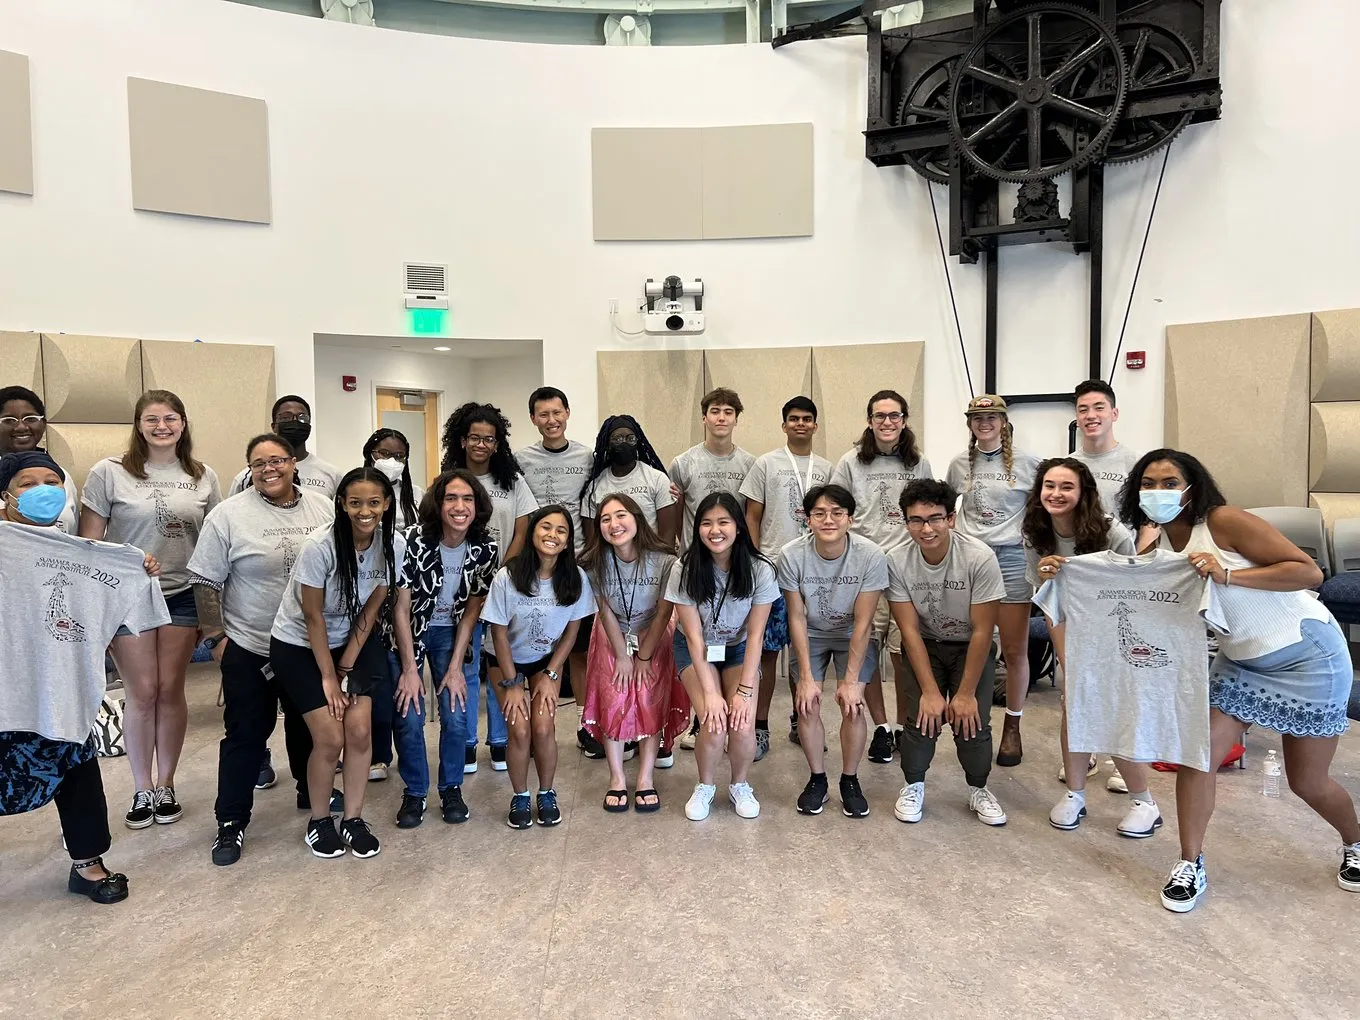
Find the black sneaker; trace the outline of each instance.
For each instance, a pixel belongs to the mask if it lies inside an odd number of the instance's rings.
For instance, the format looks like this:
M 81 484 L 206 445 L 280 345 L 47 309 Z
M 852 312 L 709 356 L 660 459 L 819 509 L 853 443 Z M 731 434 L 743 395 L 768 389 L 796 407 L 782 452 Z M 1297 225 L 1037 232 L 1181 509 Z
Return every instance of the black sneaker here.
M 507 771 L 506 750 L 506 745 L 491 745 L 490 750 L 493 771 Z
M 585 757 L 593 760 L 604 759 L 605 753 L 602 744 L 593 737 L 585 728 L 580 727 L 577 734 L 577 743 Z
M 789 737 L 790 742 L 796 745 L 800 745 L 799 725 L 796 713 L 790 713 L 790 720 Z
M 329 805 L 329 809 L 332 814 L 342 814 L 344 809 L 343 802 L 343 792 L 333 787 Z M 310 795 L 304 791 L 298 793 L 296 802 L 298 810 L 311 811 Z
M 1341 846 L 1342 862 L 1338 872 L 1338 883 L 1340 888 L 1347 891 L 1360 892 L 1360 843 Z
M 441 811 L 443 820 L 450 824 L 458 824 L 466 821 L 469 816 L 469 810 L 462 797 L 460 787 L 454 786 L 441 791 Z
M 342 819 L 340 832 L 343 839 L 355 856 L 362 859 L 370 858 L 377 855 L 381 848 L 380 842 L 372 833 L 366 821 L 361 818 Z
M 674 767 L 674 747 L 663 744 L 659 749 L 658 756 L 655 763 L 655 767 L 659 769 L 668 769 Z
M 797 800 L 797 809 L 800 814 L 815 815 L 822 813 L 825 804 L 829 798 L 828 784 L 824 776 L 820 779 L 811 776 Z
M 870 812 L 868 801 L 861 789 L 857 775 L 843 775 L 840 780 L 840 795 L 845 816 L 853 818 L 861 818 L 867 816 Z
M 1196 906 L 1207 885 L 1207 876 L 1202 854 L 1193 861 L 1182 860 L 1174 866 L 1161 893 L 1161 902 L 1166 909 L 1176 912 L 1188 912 Z
M 245 831 L 244 827 L 234 821 L 220 823 L 211 851 L 211 858 L 214 865 L 221 866 L 229 866 L 240 860 Z
M 885 724 L 876 727 L 868 751 L 868 758 L 871 762 L 883 764 L 892 762 L 894 751 L 894 738 L 890 727 Z
M 511 804 L 507 819 L 508 826 L 514 829 L 526 829 L 531 828 L 533 823 L 530 797 L 528 793 L 513 795 Z
M 277 784 L 277 775 L 272 765 L 270 749 L 266 748 L 264 758 L 255 785 L 255 790 L 262 790 L 271 788 Z
M 537 796 L 537 816 L 538 824 L 545 826 L 555 826 L 561 822 L 561 814 L 555 791 L 548 791 L 540 791 Z
M 335 828 L 334 819 L 329 816 L 321 819 L 309 821 L 305 836 L 305 842 L 310 848 L 314 856 L 325 859 L 337 858 L 345 854 L 346 848 Z
M 399 809 L 396 816 L 396 826 L 401 829 L 411 829 L 421 825 L 426 805 L 426 799 L 404 792 Z
M 154 823 L 156 798 L 154 790 L 143 790 L 135 792 L 131 808 L 125 815 L 125 824 L 130 829 L 140 829 L 148 827 Z
M 154 811 L 156 824 L 171 824 L 178 821 L 182 816 L 183 810 L 176 798 L 173 787 L 163 786 L 155 790 L 156 804 Z
M 475 774 L 478 770 L 477 748 L 474 746 L 467 746 L 465 754 L 464 774 Z

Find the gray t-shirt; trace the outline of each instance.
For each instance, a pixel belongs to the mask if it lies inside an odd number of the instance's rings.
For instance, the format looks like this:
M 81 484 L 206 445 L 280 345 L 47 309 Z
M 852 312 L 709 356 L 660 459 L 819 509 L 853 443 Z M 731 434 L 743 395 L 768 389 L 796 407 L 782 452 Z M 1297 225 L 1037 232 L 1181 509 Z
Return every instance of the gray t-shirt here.
M 332 527 L 325 524 L 304 539 L 271 630 L 272 636 L 294 646 L 308 647 L 309 643 L 301 599 L 302 585 L 325 590 L 323 611 L 329 647 L 336 648 L 348 640 L 354 621 L 341 593 L 337 571 L 337 554 Z M 361 609 L 376 588 L 388 584 L 388 573 L 380 535 L 375 535 L 369 547 L 358 555 L 357 586 L 358 603 Z M 395 583 L 401 585 L 405 546 L 404 537 L 399 533 L 394 536 Z
M 785 592 L 798 592 L 806 607 L 808 633 L 836 641 L 849 641 L 853 634 L 855 601 L 862 592 L 885 592 L 889 584 L 887 555 L 871 540 L 852 533 L 847 535 L 847 548 L 841 557 L 826 560 L 816 549 L 815 535 L 808 533 L 786 544 L 779 553 L 777 571 L 779 588 Z
M 306 459 L 297 462 L 295 483 L 304 491 L 313 491 L 332 501 L 345 473 L 323 460 L 314 453 L 310 453 Z M 250 470 L 247 466 L 235 477 L 230 487 L 230 494 L 236 494 L 251 486 Z
M 145 574 L 141 549 L 76 538 L 53 528 L 0 522 L 0 553 L 6 598 L 0 617 L 0 701 L 0 731 L 32 732 L 51 740 L 83 743 L 93 729 L 105 688 L 105 651 L 120 625 L 138 633 L 171 623 L 161 589 Z
M 1103 552 L 1073 558 L 1032 599 L 1055 624 L 1065 624 L 1065 703 L 1069 748 L 1074 752 L 1106 753 L 1136 761 L 1169 761 L 1207 772 L 1210 764 L 1209 671 L 1205 632 L 1206 624 L 1225 634 L 1227 630 L 1217 586 L 1200 578 L 1184 555 L 1160 550 L 1138 558 Z
M 82 504 L 107 520 L 106 541 L 132 545 L 157 558 L 161 567 L 160 586 L 166 595 L 176 594 L 190 587 L 188 563 L 207 513 L 221 502 L 218 479 L 212 468 L 205 465 L 201 478 L 196 481 L 178 463 L 162 466 L 145 464 L 147 479 L 137 479 L 122 467 L 117 458 L 109 458 L 96 463 L 89 473 L 82 495 Z
M 487 473 L 477 477 L 491 498 L 493 512 L 487 527 L 489 533 L 498 543 L 498 563 L 504 563 L 508 557 L 509 547 L 514 537 L 515 526 L 518 519 L 532 514 L 539 506 L 523 475 L 516 475 L 512 487 L 506 488 L 499 486 L 491 474 Z
M 636 501 L 652 528 L 657 528 L 657 515 L 660 510 L 673 505 L 675 501 L 670 492 L 670 480 L 666 474 L 638 461 L 630 472 L 622 476 L 616 476 L 610 468 L 606 468 L 589 486 L 582 507 L 582 515 L 591 520 L 597 519 L 600 506 L 611 494 L 627 494 Z
M 990 546 L 978 539 L 955 530 L 951 534 L 949 547 L 943 560 L 937 566 L 927 563 L 919 546 L 913 542 L 889 554 L 889 600 L 893 602 L 911 602 L 918 613 L 921 637 L 953 642 L 968 641 L 972 635 L 971 607 L 976 604 L 1001 601 L 1006 595 L 1005 586 L 996 557 Z
M 899 456 L 880 455 L 868 464 L 860 462 L 856 448 L 842 456 L 833 473 L 831 481 L 848 489 L 854 497 L 857 507 L 852 531 L 872 541 L 887 553 L 910 543 L 899 501 L 902 490 L 909 481 L 933 477 L 929 461 L 923 457 L 915 467 L 907 468 Z
M 676 561 L 674 555 L 648 550 L 640 559 L 630 563 L 622 561 L 610 552 L 604 553 L 602 587 L 596 590 L 597 599 L 605 601 L 625 634 L 630 633 L 641 635 L 651 623 L 658 604 L 664 596 L 666 581 Z
M 316 529 L 329 526 L 333 516 L 334 502 L 315 491 L 303 491 L 298 505 L 288 508 L 273 506 L 253 489 L 228 498 L 208 515 L 188 567 L 191 574 L 221 587 L 223 628 L 232 642 L 255 654 L 268 656 L 271 630 L 303 542 Z
M 682 548 L 688 548 L 693 540 L 695 511 L 702 500 L 713 492 L 725 491 L 737 496 L 738 504 L 744 507 L 744 498 L 739 494 L 742 484 L 755 461 L 754 456 L 737 446 L 727 455 L 719 456 L 710 452 L 704 444 L 700 443 L 683 452 L 672 461 L 668 472 L 671 479 L 684 495 L 684 514 Z
M 803 502 L 806 491 L 829 482 L 832 472 L 831 462 L 817 455 L 795 456 L 785 447 L 767 453 L 756 459 L 740 488 L 739 495 L 764 505 L 758 546 L 767 557 L 774 559 L 783 547 L 807 531 Z
M 57 528 L 65 533 L 73 535 L 77 534 L 80 502 L 78 492 L 70 473 L 63 468 L 64 480 L 64 487 L 67 499 L 66 505 L 55 524 Z
M 534 595 L 525 595 L 516 589 L 510 578 L 508 568 L 503 567 L 495 574 L 480 617 L 484 622 L 507 626 L 511 654 L 516 664 L 527 665 L 549 656 L 570 622 L 586 618 L 595 612 L 594 596 L 588 578 L 581 572 L 581 594 L 573 604 L 559 605 L 551 582 L 535 578 Z
M 1012 472 L 1006 472 L 1003 452 L 999 449 L 990 455 L 977 450 L 970 478 L 969 456 L 966 450 L 952 460 L 947 473 L 947 481 L 958 493 L 957 530 L 979 538 L 993 548 L 1021 544 L 1024 511 L 1029 494 L 1034 484 L 1040 459 L 1022 450 L 1012 450 Z
M 1117 521 L 1110 519 L 1110 530 L 1107 537 L 1106 549 L 1125 555 L 1133 555 L 1136 551 L 1135 539 L 1131 532 Z M 1049 578 L 1039 575 L 1038 567 L 1042 556 L 1025 541 L 1026 567 L 1026 579 L 1031 586 L 1037 589 Z M 1056 543 L 1055 555 L 1070 558 L 1076 555 L 1075 549 L 1076 539 L 1055 535 Z
M 764 560 L 756 560 L 752 594 L 744 599 L 727 592 L 728 574 L 714 566 L 716 593 L 713 599 L 697 605 L 706 644 L 722 644 L 733 647 L 747 640 L 747 621 L 752 605 L 772 605 L 780 596 L 774 569 Z M 665 594 L 665 599 L 675 605 L 696 606 L 696 601 L 683 591 L 681 585 L 684 574 L 683 566 L 679 562 L 671 572 Z M 759 641 L 764 635 L 757 635 Z
M 466 542 L 461 542 L 458 546 L 450 548 L 441 542 L 440 547 L 441 564 L 443 572 L 443 582 L 429 622 L 430 627 L 453 627 L 452 613 L 454 601 L 460 587 L 462 572 L 466 560 L 467 550 Z
M 1131 470 L 1141 457 L 1139 453 L 1121 444 L 1117 444 L 1112 450 L 1101 454 L 1088 454 L 1079 449 L 1071 456 L 1086 465 L 1094 475 L 1103 510 L 1108 514 L 1117 514 L 1119 507 L 1119 496 Z
M 580 552 L 584 544 L 584 534 L 581 527 L 581 506 L 580 493 L 593 464 L 593 454 L 590 448 L 574 440 L 569 440 L 566 447 L 557 451 L 548 450 L 541 441 L 514 454 L 524 473 L 524 478 L 539 506 L 561 504 L 571 512 L 575 534 L 576 552 Z

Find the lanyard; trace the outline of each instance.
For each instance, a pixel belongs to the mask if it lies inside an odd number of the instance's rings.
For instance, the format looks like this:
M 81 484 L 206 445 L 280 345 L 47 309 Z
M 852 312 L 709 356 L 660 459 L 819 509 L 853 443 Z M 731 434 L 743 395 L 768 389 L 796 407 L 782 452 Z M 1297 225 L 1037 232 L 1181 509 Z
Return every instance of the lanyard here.
M 720 632 L 720 623 L 721 613 L 730 589 L 731 575 L 729 571 L 722 590 L 721 597 L 717 602 L 716 608 L 713 613 L 710 619 L 710 624 L 714 630 L 715 634 Z M 709 605 L 713 605 L 713 602 L 710 598 Z
M 810 452 L 808 456 L 808 465 L 805 479 L 800 485 L 800 495 L 805 496 L 812 486 L 813 473 L 814 467 L 814 459 Z M 795 481 L 798 479 L 798 469 L 795 458 L 787 444 L 784 451 L 793 470 Z
M 625 634 L 631 632 L 633 624 L 633 608 L 636 603 L 637 586 L 640 579 L 646 553 L 640 550 L 631 584 L 632 596 L 630 600 L 625 593 L 621 568 L 616 552 L 611 548 L 611 554 L 614 564 L 616 576 L 618 580 L 620 602 L 624 611 L 624 628 Z

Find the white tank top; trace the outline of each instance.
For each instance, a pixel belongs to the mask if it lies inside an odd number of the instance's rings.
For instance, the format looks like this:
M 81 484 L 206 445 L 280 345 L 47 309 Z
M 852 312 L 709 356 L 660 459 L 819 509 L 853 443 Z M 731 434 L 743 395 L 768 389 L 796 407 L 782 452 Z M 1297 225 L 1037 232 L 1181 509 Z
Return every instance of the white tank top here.
M 1235 662 L 1247 661 L 1298 643 L 1301 639 L 1301 622 L 1305 619 L 1317 619 L 1338 626 L 1329 612 L 1318 600 L 1317 594 L 1310 590 L 1286 592 L 1265 591 L 1230 585 L 1222 586 L 1218 595 L 1230 633 L 1219 637 L 1219 651 Z M 1259 566 L 1238 553 L 1221 549 L 1217 544 L 1206 521 L 1194 525 L 1182 553 L 1204 552 L 1212 554 L 1224 568 L 1239 570 Z M 1164 531 L 1159 536 L 1159 548 L 1175 551 Z

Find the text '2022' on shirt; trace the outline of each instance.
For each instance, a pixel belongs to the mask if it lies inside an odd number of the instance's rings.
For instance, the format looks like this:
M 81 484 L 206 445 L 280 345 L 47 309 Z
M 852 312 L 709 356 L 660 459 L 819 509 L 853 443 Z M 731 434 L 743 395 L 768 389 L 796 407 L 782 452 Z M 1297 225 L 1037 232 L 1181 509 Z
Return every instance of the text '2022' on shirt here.
M 488 533 L 497 541 L 498 554 L 502 563 L 508 558 L 510 545 L 514 538 L 515 526 L 518 518 L 531 515 L 539 506 L 523 475 L 516 475 L 512 485 L 508 488 L 498 485 L 491 473 L 478 476 L 491 500 L 493 511 L 487 526 Z
M 304 540 L 273 625 L 271 635 L 288 644 L 308 648 L 309 643 L 301 599 L 301 587 L 305 585 L 325 591 L 323 612 L 329 647 L 334 649 L 347 642 L 355 619 L 341 594 L 337 565 L 338 559 L 332 526 L 325 526 L 316 530 Z M 360 610 L 376 588 L 388 584 L 389 574 L 380 535 L 375 535 L 369 547 L 357 556 L 357 593 Z M 395 584 L 401 585 L 405 546 L 404 537 L 398 533 L 394 538 Z
M 484 622 L 506 626 L 511 655 L 517 664 L 530 664 L 550 655 L 569 623 L 586 618 L 595 612 L 594 596 L 587 576 L 577 568 L 581 578 L 581 594 L 571 605 L 558 604 L 551 580 L 535 579 L 534 594 L 526 595 L 517 590 L 510 578 L 508 568 L 503 567 L 495 574 L 480 617 Z
M 737 446 L 727 455 L 715 455 L 701 442 L 678 455 L 670 464 L 669 475 L 684 496 L 683 548 L 688 548 L 693 539 L 695 510 L 705 497 L 716 492 L 727 492 L 739 497 L 737 503 L 744 505 L 744 498 L 739 496 L 739 491 L 755 460 L 754 456 Z
M 1021 544 L 1024 509 L 1041 460 L 1035 456 L 1019 450 L 1013 451 L 1011 471 L 1006 470 L 1003 451 L 999 450 L 989 453 L 975 451 L 971 469 L 967 451 L 955 457 L 948 468 L 947 481 L 959 495 L 957 512 L 958 530 L 981 539 L 992 547 Z
M 814 535 L 807 534 L 786 544 L 778 555 L 777 580 L 782 592 L 798 592 L 806 606 L 808 633 L 839 641 L 849 641 L 853 634 L 855 601 L 862 592 L 883 592 L 889 587 L 888 557 L 874 542 L 852 532 L 846 536 L 847 544 L 844 554 L 836 559 L 825 559 L 817 552 Z
M 871 540 L 883 550 L 889 552 L 910 542 L 905 523 L 905 517 L 899 504 L 901 494 L 907 483 L 916 479 L 933 477 L 930 462 L 923 457 L 914 467 L 907 467 L 900 457 L 889 455 L 878 455 L 868 464 L 860 462 L 857 449 L 852 449 L 843 456 L 834 470 L 831 481 L 851 491 L 856 503 L 853 532 Z
M 562 450 L 549 450 L 540 442 L 516 452 L 515 456 L 524 474 L 524 478 L 536 501 L 538 506 L 562 505 L 571 513 L 575 536 L 575 546 L 578 553 L 583 549 L 584 538 L 581 528 L 581 491 L 593 465 L 593 454 L 590 448 L 571 439 Z
M 678 563 L 672 571 L 667 585 L 665 598 L 676 606 L 696 606 L 703 628 L 703 636 L 706 644 L 723 644 L 729 647 L 739 645 L 748 638 L 747 619 L 753 605 L 771 605 L 780 597 L 774 569 L 765 560 L 756 560 L 754 567 L 754 580 L 752 594 L 744 598 L 739 598 L 728 590 L 729 575 L 715 566 L 713 570 L 716 594 L 713 599 L 698 603 L 683 590 L 684 563 Z M 764 635 L 755 635 L 757 641 Z
M 1073 751 L 1109 754 L 1135 761 L 1168 761 L 1202 771 L 1209 770 L 1210 748 L 1206 623 L 1221 633 L 1228 632 L 1216 586 L 1201 579 L 1185 556 L 1161 550 L 1137 558 L 1106 552 L 1071 558 L 1032 599 L 1055 625 L 1065 625 L 1065 699 L 1069 748 Z
M 892 602 L 911 602 L 916 610 L 921 637 L 950 642 L 968 641 L 972 634 L 971 607 L 976 604 L 999 601 L 1005 597 L 1005 586 L 994 551 L 981 540 L 954 530 L 950 535 L 949 546 L 943 559 L 936 566 L 927 562 L 919 546 L 912 542 L 888 554 L 889 582 L 888 598 Z
M 0 561 L 3 565 L 4 611 L 0 613 L 0 704 L 0 731 L 31 732 L 52 740 L 83 743 L 92 731 L 106 686 L 105 650 L 121 625 L 135 634 L 170 624 L 170 616 L 157 582 L 146 574 L 140 549 L 68 536 L 57 529 L 0 522 Z
M 677 560 L 671 554 L 649 550 L 630 564 L 609 553 L 605 553 L 603 563 L 603 589 L 595 592 L 596 596 L 605 600 L 624 634 L 641 635 L 651 623 L 658 605 L 664 596 L 665 584 Z
M 675 500 L 670 491 L 670 479 L 666 474 L 638 461 L 630 471 L 621 476 L 615 475 L 612 468 L 606 469 L 589 485 L 582 508 L 583 517 L 598 519 L 601 506 L 611 495 L 620 494 L 628 495 L 637 503 L 648 523 L 655 529 L 659 511 L 674 504 Z

